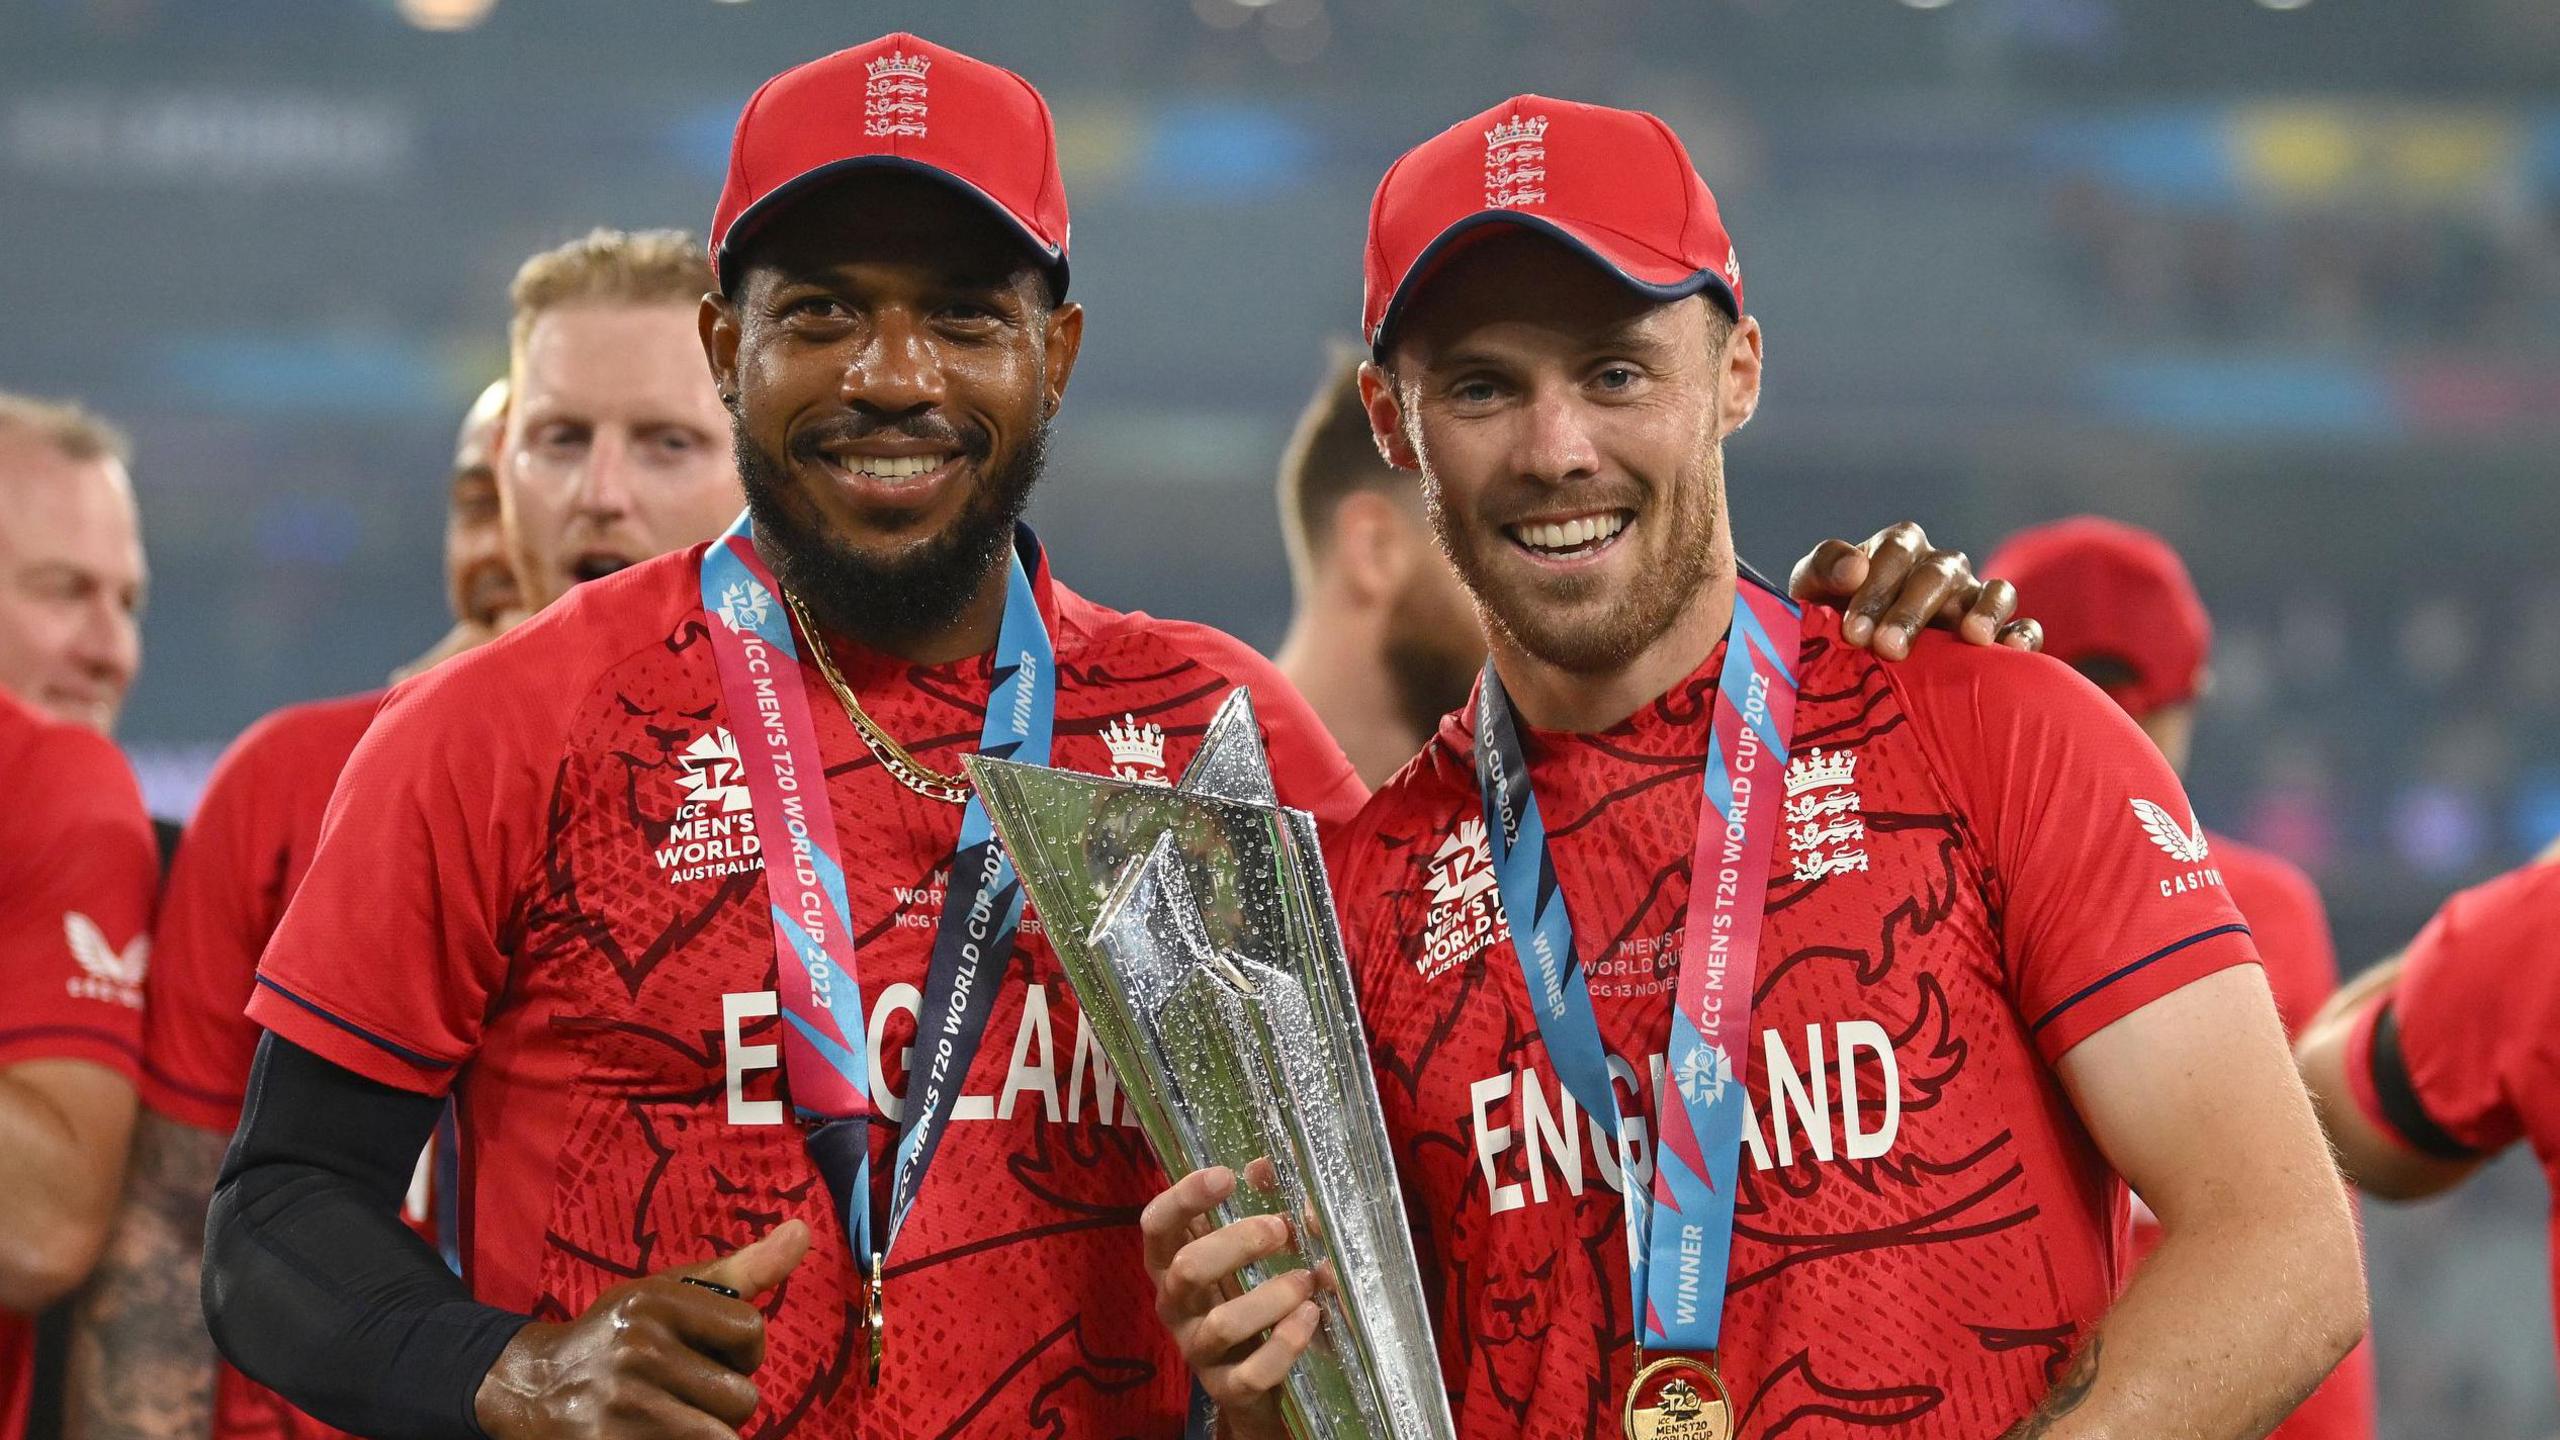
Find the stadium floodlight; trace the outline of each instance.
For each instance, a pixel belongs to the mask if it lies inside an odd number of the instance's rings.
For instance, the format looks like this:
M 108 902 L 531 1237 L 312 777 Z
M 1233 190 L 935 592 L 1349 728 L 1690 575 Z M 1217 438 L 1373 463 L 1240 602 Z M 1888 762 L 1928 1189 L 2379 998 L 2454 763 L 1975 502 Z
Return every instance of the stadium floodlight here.
M 452 32 L 470 29 L 484 21 L 495 7 L 497 0 L 397 0 L 396 8 L 401 17 L 416 29 L 437 32 Z

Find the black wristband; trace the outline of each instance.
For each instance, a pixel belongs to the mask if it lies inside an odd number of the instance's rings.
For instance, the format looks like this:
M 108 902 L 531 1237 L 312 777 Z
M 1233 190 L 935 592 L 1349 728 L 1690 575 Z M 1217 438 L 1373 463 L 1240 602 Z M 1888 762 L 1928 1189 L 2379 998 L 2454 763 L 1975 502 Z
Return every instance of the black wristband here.
M 2415 1091 L 2400 1044 L 2398 1020 L 2393 1000 L 2386 996 L 2376 1018 L 2370 1046 L 2369 1070 L 2374 1090 L 2385 1120 L 2414 1148 L 2432 1157 L 2451 1162 L 2478 1159 L 2480 1154 L 2448 1133 L 2426 1112 Z

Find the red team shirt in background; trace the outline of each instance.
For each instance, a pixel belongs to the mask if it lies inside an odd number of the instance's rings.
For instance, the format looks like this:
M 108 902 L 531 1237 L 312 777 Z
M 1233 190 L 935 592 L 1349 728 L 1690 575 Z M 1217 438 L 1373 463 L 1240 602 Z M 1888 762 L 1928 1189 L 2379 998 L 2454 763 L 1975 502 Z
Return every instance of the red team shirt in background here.
M 2128 1199 L 2058 1084 L 2054 1062 L 2095 1031 L 2201 976 L 2255 960 L 2249 938 L 2209 859 L 2193 859 L 2188 802 L 2160 754 L 2119 710 L 2058 662 L 1923 636 L 1910 660 L 1890 665 L 1840 642 L 1836 612 L 1807 611 L 1797 724 L 1772 862 L 1722 1363 L 1745 1440 L 1876 1435 L 1983 1440 L 2027 1414 L 2119 1289 Z M 1616 1158 L 1550 1064 L 1501 913 L 1473 768 L 1470 708 L 1452 719 L 1333 846 L 1334 874 L 1462 1437 L 1615 1435 L 1634 1359 Z M 1721 645 L 1683 684 L 1606 733 L 1524 736 L 1578 951 L 1627 1104 L 1637 1178 L 1647 1179 Z M 2174 834 L 2144 825 L 2136 800 L 2174 816 Z
M 1160 1436 L 1180 1430 L 1189 1376 L 1155 1318 L 1135 1219 L 1165 1182 L 1044 938 L 1028 919 L 953 1120 L 888 1264 L 888 1354 L 876 1392 L 857 1358 L 858 1277 L 823 1187 L 780 1100 L 775 953 L 745 787 L 699 602 L 696 547 L 584 586 L 518 631 L 401 689 L 359 747 L 331 808 L 319 855 L 265 959 L 251 1015 L 282 1036 L 378 1082 L 455 1099 L 462 1167 L 459 1220 L 466 1277 L 483 1302 L 559 1321 L 617 1282 L 734 1250 L 797 1215 L 817 1236 L 811 1255 L 767 1302 L 770 1342 L 750 1437 Z M 1339 750 L 1268 662 L 1214 630 L 1103 609 L 1056 584 L 1042 564 L 1032 580 L 1057 653 L 1055 764 L 1144 780 L 1177 776 L 1222 697 L 1240 683 L 1254 689 L 1281 798 L 1332 824 L 1349 819 L 1365 792 Z M 849 883 L 877 1094 L 893 1119 L 962 808 L 906 790 L 871 757 L 826 685 L 803 666 Z M 838 660 L 872 716 L 927 764 L 948 774 L 977 743 L 991 674 L 988 657 L 923 667 L 840 646 Z M 897 1126 L 873 1126 L 874 1182 L 886 1188 Z
M 2560 1195 L 2560 1050 L 2560 966 L 2555 966 L 2552 939 L 2560 911 L 2560 863 L 2531 864 L 2451 897 L 2411 945 L 2388 1006 L 2396 1019 L 2399 1049 L 2411 1090 L 2424 1116 L 2460 1146 L 2485 1156 L 2522 1140 L 2530 1145 Z M 2377 1104 L 2369 1081 L 2351 1087 L 2370 1119 L 2394 1135 L 2403 1133 Z M 2369 1010 L 2351 1073 L 2368 1075 L 2370 1028 L 2384 1007 Z M 2554 1291 L 2560 1293 L 2560 1209 L 2553 1210 L 2551 1235 Z M 2412 1148 L 2427 1148 L 2403 1134 Z
M 2298 867 L 2274 854 L 2215 833 L 2210 836 L 2210 863 L 2221 873 L 2226 889 L 2248 924 L 2288 1037 L 2295 1037 L 2338 987 L 2338 970 L 2328 920 L 2316 886 Z M 2326 1381 L 2271 1433 L 2271 1440 L 2369 1440 L 2375 1429 L 2375 1374 L 2370 1342 L 2363 1341 L 2341 1362 Z M 2136 1263 L 2156 1246 L 2162 1232 L 2148 1210 L 2137 1206 L 2134 1240 Z
M 144 1025 L 142 1103 L 163 1118 L 227 1136 L 237 1127 L 245 1084 L 262 1027 L 246 1015 L 260 956 L 315 853 L 325 807 L 337 778 L 384 698 L 378 691 L 285 708 L 249 727 L 218 760 L 182 841 L 162 901 Z M 343 1433 L 304 1414 L 220 1360 L 210 1428 L 213 1440 L 337 1440 Z M 434 1238 L 418 1192 L 407 1218 Z
M 159 860 L 153 832 L 130 767 L 112 742 L 88 730 L 49 719 L 0 691 L 0 771 L 14 778 L 9 845 L 0 848 L 0 1070 L 30 1062 L 70 1060 L 100 1065 L 131 1081 L 139 1072 L 143 995 Z M 17 1440 L 24 1432 L 33 1366 L 34 1330 L 30 1318 L 0 1310 L 0 1440 Z

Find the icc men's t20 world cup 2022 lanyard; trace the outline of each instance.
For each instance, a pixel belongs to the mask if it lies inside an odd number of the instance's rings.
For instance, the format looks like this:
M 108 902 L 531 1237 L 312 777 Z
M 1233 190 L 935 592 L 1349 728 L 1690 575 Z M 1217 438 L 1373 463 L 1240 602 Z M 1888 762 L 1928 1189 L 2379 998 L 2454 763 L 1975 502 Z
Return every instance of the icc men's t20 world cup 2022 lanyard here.
M 1674 1081 L 1656 1125 L 1655 1165 L 1649 1196 L 1624 1167 L 1624 1119 L 1511 705 L 1491 664 L 1485 670 L 1478 700 L 1476 769 L 1502 906 L 1545 1045 L 1560 1077 L 1587 1115 L 1606 1117 L 1619 1140 L 1639 1367 L 1621 1419 L 1634 1440 L 1731 1436 L 1733 1409 L 1717 1366 L 1739 1171 L 1752 1008 L 1768 876 L 1798 689 L 1800 611 L 1773 589 L 1747 575 L 1737 582 L 1706 757 L 1666 1063 Z
M 876 1383 L 885 1348 L 884 1263 L 897 1238 L 955 1106 L 993 1008 L 996 975 L 1010 960 L 1024 905 L 1019 883 L 978 799 L 968 799 L 951 863 L 949 884 L 919 1006 L 918 1067 L 910 1081 L 886 1213 L 876 1221 L 870 1196 L 869 1125 L 882 1113 L 869 1086 L 871 1070 L 852 913 L 791 619 L 753 543 L 752 518 L 744 514 L 701 558 L 701 600 L 753 809 L 776 945 L 785 1078 L 790 1099 L 857 1262 L 868 1267 L 869 1376 Z M 1052 647 L 1021 556 L 1026 529 L 1009 554 L 1010 573 L 979 753 L 1042 766 L 1049 762 L 1057 692 Z

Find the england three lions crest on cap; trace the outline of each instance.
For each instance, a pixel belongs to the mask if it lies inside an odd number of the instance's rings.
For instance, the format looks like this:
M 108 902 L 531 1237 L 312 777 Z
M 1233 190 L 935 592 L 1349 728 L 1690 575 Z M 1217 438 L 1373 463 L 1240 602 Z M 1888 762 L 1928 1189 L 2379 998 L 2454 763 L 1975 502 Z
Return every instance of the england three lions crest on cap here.
M 893 51 L 868 62 L 865 101 L 865 133 L 872 136 L 922 137 L 927 135 L 930 57 Z
M 1485 130 L 1485 204 L 1492 208 L 1515 208 L 1543 204 L 1547 198 L 1544 187 L 1546 150 L 1543 143 L 1550 123 L 1547 116 L 1516 116 Z

